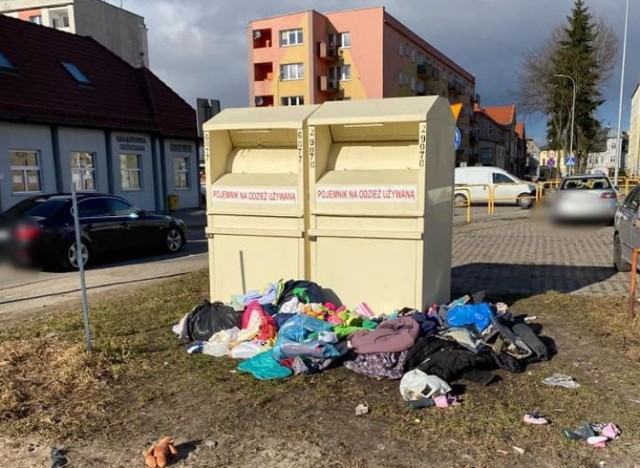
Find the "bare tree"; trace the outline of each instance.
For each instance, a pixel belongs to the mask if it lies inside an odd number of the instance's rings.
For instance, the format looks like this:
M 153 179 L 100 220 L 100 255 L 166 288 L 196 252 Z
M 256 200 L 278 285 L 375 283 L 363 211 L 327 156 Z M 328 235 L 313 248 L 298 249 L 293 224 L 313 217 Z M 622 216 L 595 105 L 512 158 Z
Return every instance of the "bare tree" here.
M 520 112 L 526 115 L 540 114 L 547 115 L 551 104 L 554 86 L 558 85 L 557 80 L 553 77 L 554 71 L 553 59 L 556 55 L 560 44 L 565 36 L 564 26 L 556 26 L 551 32 L 544 44 L 537 50 L 525 54 L 521 73 L 518 80 L 518 84 L 514 97 Z M 599 87 L 605 85 L 610 78 L 615 67 L 618 53 L 618 38 L 614 29 L 601 18 L 596 18 L 595 23 L 595 40 L 593 45 L 599 70 Z

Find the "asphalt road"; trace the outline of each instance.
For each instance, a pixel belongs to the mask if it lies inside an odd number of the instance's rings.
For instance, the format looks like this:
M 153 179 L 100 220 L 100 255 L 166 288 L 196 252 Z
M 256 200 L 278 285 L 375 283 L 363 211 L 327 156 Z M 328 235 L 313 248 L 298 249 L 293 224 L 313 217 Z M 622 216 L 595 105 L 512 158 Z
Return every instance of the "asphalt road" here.
M 179 254 L 140 256 L 124 260 L 104 262 L 94 265 L 86 271 L 87 286 L 90 299 L 97 294 L 124 287 L 129 287 L 178 276 L 208 267 L 207 245 L 203 228 L 196 228 L 189 231 L 188 236 L 189 242 Z M 28 273 L 0 265 L 0 323 L 16 320 L 23 316 L 44 311 L 66 303 L 80 304 L 81 299 L 79 274 L 75 272 L 62 273 L 50 272 Z M 472 206 L 472 223 L 509 218 L 514 219 L 529 215 L 529 210 L 523 210 L 515 206 L 496 206 L 496 214 L 487 215 L 485 206 Z M 455 208 L 454 213 L 454 225 L 459 226 L 464 225 L 466 217 L 466 208 Z
M 86 280 L 89 298 L 96 293 L 182 275 L 187 273 L 208 267 L 207 243 L 202 229 L 189 231 L 187 245 L 177 254 L 169 254 L 138 256 L 113 262 L 103 261 L 86 270 Z M 52 272 L 27 272 L 0 265 L 0 323 L 14 320 L 25 314 L 46 310 L 62 304 L 75 302 L 79 304 L 81 300 L 79 274 L 75 272 L 58 273 Z

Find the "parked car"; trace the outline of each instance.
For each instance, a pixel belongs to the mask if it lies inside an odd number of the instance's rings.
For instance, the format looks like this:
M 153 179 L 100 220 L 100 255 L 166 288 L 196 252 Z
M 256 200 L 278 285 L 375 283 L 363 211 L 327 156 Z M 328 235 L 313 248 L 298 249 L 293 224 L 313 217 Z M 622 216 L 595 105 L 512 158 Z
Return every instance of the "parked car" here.
M 558 190 L 549 196 L 549 204 L 551 216 L 554 221 L 592 221 L 612 223 L 618 206 L 618 193 L 607 176 L 594 174 L 595 175 L 574 175 L 565 177 L 561 182 Z
M 640 247 L 640 186 L 637 186 L 627 195 L 618 208 L 615 214 L 614 220 L 613 261 L 614 268 L 618 271 L 630 271 L 632 258 L 632 250 Z
M 461 167 L 455 168 L 455 186 L 462 186 L 469 185 L 469 189 L 472 203 L 485 203 L 489 201 L 489 186 L 495 187 L 495 197 L 497 203 L 513 202 L 524 208 L 530 207 L 533 202 L 536 191 L 536 186 L 526 182 L 498 167 L 479 166 Z M 458 206 L 467 204 L 467 191 L 454 191 L 454 203 Z
M 94 257 L 128 251 L 138 251 L 145 248 L 161 248 L 170 252 L 178 252 L 186 244 L 186 227 L 182 221 L 173 217 L 150 213 L 136 207 L 124 198 L 105 194 L 78 194 L 78 209 L 82 240 L 81 255 L 85 265 L 90 264 Z M 10 236 L 12 258 L 20 264 L 57 267 L 66 270 L 77 269 L 79 265 L 76 259 L 76 244 L 71 196 L 67 194 L 56 194 L 32 197 L 9 209 L 4 215 L 6 229 L 10 230 Z

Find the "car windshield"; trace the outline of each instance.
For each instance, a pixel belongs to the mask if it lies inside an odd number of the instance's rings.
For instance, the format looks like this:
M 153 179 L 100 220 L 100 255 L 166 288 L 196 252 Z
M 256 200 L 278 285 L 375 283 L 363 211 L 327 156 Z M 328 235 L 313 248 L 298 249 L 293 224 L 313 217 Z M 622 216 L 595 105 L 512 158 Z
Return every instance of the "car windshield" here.
M 47 201 L 40 203 L 25 211 L 22 215 L 26 216 L 48 218 L 54 215 L 60 208 L 64 206 L 68 203 L 68 199 L 51 199 Z
M 610 189 L 611 185 L 606 177 L 586 177 L 584 178 L 573 178 L 565 179 L 560 189 L 563 190 L 599 190 Z

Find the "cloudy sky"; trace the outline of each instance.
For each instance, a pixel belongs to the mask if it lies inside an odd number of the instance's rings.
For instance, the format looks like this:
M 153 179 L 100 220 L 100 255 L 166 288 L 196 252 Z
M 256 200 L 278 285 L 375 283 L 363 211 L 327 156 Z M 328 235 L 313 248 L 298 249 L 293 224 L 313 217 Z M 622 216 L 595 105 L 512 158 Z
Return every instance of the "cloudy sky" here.
M 389 0 L 385 2 L 368 0 L 219 0 L 122 0 L 123 7 L 145 17 L 148 29 L 151 69 L 192 105 L 198 96 L 220 99 L 223 107 L 248 106 L 247 49 L 245 29 L 249 20 L 313 8 L 322 12 L 384 4 L 387 11 L 476 76 L 476 87 L 484 105 L 510 104 L 524 53 L 541 45 L 555 25 L 562 23 L 570 12 L 574 0 Z M 631 0 L 627 61 L 623 106 L 623 130 L 628 127 L 631 94 L 640 78 L 640 1 Z M 625 0 L 585 0 L 593 13 L 603 17 L 619 32 L 621 55 L 624 24 Z M 604 124 L 617 125 L 620 78 L 620 65 L 603 92 L 607 102 L 600 108 L 599 117 Z M 544 119 L 539 117 L 527 117 L 527 133 L 541 144 L 545 142 Z M 116 5 L 121 0 L 109 0 Z

